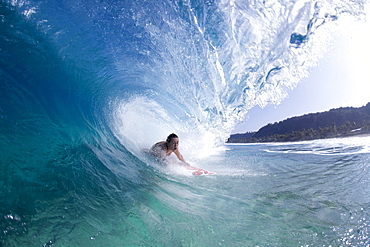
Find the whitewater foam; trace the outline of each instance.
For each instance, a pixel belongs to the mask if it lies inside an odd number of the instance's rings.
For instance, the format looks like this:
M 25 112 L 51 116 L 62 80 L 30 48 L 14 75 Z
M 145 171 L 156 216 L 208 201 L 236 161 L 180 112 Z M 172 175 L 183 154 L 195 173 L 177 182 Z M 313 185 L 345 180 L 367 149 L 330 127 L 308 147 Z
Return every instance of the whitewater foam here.
M 328 155 L 353 155 L 366 153 L 370 153 L 370 137 L 352 137 L 344 138 L 324 139 L 309 141 L 296 142 L 288 143 L 271 143 L 265 144 L 270 146 L 270 148 L 265 150 L 266 152 L 277 153 L 288 153 L 305 154 Z

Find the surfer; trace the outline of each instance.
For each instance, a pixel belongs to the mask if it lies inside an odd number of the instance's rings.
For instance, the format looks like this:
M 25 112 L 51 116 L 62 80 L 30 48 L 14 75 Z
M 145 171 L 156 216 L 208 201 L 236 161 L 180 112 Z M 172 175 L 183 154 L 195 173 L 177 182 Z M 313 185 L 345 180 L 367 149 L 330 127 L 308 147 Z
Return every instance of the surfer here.
M 149 153 L 154 156 L 163 161 L 167 158 L 166 157 L 174 153 L 181 162 L 185 168 L 189 169 L 190 170 L 196 170 L 191 174 L 195 175 L 210 174 L 214 174 L 205 170 L 194 167 L 187 163 L 180 152 L 178 148 L 179 144 L 179 138 L 176 134 L 172 133 L 167 137 L 166 141 L 162 141 L 155 144 L 150 148 Z

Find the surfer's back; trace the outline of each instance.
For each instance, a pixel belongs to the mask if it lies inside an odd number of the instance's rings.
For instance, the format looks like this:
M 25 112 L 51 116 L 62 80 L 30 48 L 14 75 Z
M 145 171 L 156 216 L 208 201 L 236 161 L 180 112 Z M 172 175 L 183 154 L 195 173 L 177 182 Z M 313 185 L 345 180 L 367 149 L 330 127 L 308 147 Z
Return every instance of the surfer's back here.
M 164 141 L 162 141 L 155 144 L 149 149 L 149 153 L 154 156 L 158 158 L 165 159 L 167 155 L 166 144 L 165 146 L 166 142 Z

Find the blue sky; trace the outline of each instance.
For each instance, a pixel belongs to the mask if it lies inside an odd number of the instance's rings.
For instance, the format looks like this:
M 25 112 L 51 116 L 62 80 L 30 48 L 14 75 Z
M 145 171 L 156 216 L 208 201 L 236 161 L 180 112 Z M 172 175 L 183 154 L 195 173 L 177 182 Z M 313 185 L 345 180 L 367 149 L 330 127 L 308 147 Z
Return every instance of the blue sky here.
M 245 122 L 234 129 L 233 133 L 243 133 L 249 131 L 255 131 L 267 124 L 277 122 L 292 117 L 310 113 L 326 111 L 335 108 L 351 106 L 355 107 L 359 107 L 364 105 L 370 101 L 370 61 L 370 21 L 367 22 L 363 21 L 354 23 L 353 19 L 344 20 L 338 25 L 339 29 L 332 33 L 332 39 L 328 46 L 328 50 L 319 61 L 319 65 L 310 69 L 310 74 L 308 78 L 303 79 L 297 87 L 289 92 L 289 96 L 282 101 L 279 105 L 268 105 L 262 109 L 258 106 L 251 109 L 246 116 Z

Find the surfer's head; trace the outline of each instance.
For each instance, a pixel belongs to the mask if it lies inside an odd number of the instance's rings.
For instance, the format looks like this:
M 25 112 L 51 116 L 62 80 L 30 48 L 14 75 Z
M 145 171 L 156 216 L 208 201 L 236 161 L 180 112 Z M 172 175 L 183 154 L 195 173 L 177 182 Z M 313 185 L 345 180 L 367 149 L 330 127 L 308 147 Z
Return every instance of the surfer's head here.
M 170 143 L 173 138 L 177 138 L 179 137 L 175 134 L 173 133 L 171 134 L 167 137 L 166 142 Z
M 179 143 L 179 139 L 177 135 L 173 133 L 169 135 L 166 140 L 167 146 L 170 150 L 175 151 L 178 147 Z

